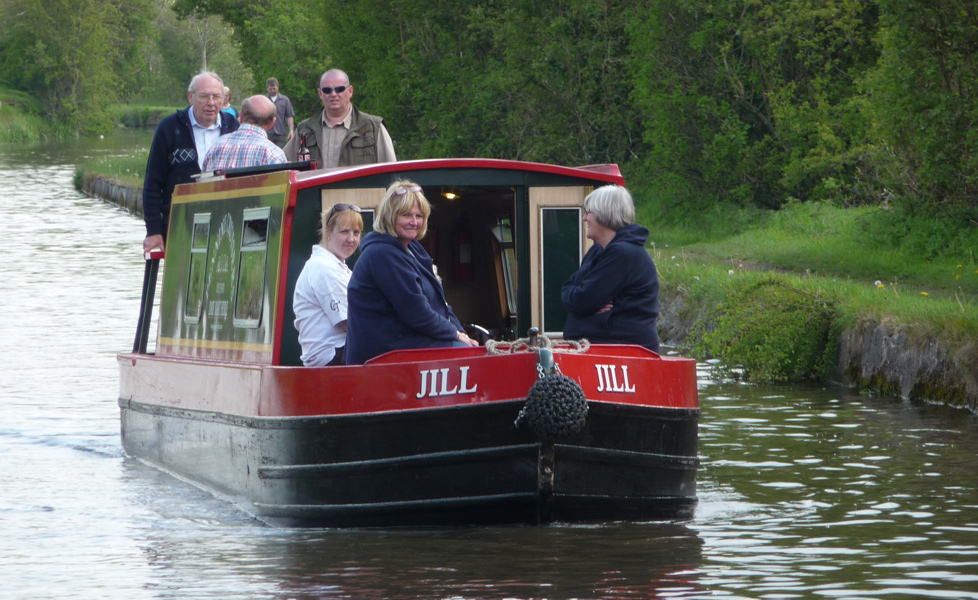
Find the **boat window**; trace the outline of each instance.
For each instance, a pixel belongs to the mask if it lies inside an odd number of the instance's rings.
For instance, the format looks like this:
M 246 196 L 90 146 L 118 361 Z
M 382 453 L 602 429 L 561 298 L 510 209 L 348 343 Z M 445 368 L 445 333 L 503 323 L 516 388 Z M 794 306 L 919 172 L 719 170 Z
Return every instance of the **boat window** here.
M 210 214 L 195 214 L 194 218 L 190 262 L 185 311 L 185 322 L 192 324 L 199 323 L 203 301 L 206 278 L 206 272 L 209 240 Z
M 543 278 L 543 332 L 549 335 L 562 335 L 566 320 L 566 312 L 561 299 L 561 290 L 563 283 L 579 268 L 581 256 L 581 235 L 582 217 L 580 208 L 545 208 L 541 211 L 542 245 L 541 266 Z
M 234 315 L 234 327 L 258 327 L 263 306 L 264 288 L 267 247 L 268 221 L 270 213 L 270 207 L 244 210 Z

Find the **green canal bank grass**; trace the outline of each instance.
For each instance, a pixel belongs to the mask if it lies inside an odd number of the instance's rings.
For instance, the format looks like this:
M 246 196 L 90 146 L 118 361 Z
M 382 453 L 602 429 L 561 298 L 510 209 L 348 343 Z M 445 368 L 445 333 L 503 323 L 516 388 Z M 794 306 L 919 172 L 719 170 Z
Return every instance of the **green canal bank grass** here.
M 154 127 L 164 117 L 180 109 L 186 108 L 186 105 L 174 106 L 151 104 L 117 104 L 112 106 L 111 111 L 114 120 L 121 125 L 127 127 Z
M 122 156 L 107 156 L 94 161 L 79 164 L 76 168 L 75 179 L 75 186 L 80 189 L 82 182 L 91 177 L 101 177 L 122 185 L 138 188 L 142 187 L 148 155 L 147 151 L 139 151 Z M 119 104 L 112 107 L 114 118 L 122 125 L 129 127 L 147 127 L 155 125 L 162 118 L 182 107 L 134 104 Z
M 20 145 L 57 137 L 58 133 L 57 128 L 41 116 L 41 105 L 30 96 L 22 92 L 0 87 L 0 145 L 11 144 L 16 144 Z
M 973 249 L 978 247 L 978 228 L 960 215 L 911 215 L 899 210 L 876 207 L 845 208 L 826 203 L 791 203 L 778 212 L 741 209 L 686 210 L 647 199 L 638 192 L 638 220 L 650 227 L 653 255 L 660 272 L 664 300 L 682 298 L 687 321 L 696 321 L 683 349 L 700 358 L 719 357 L 724 365 L 743 367 L 746 378 L 757 381 L 823 380 L 835 366 L 840 332 L 859 325 L 880 326 L 907 334 L 910 345 L 923 348 L 932 343 L 947 349 L 961 368 L 978 371 L 978 264 Z
M 123 156 L 108 156 L 92 161 L 82 163 L 77 166 L 74 178 L 75 187 L 81 190 L 82 182 L 91 177 L 100 177 L 125 186 L 141 189 L 149 153 L 145 151 L 139 151 Z
M 42 106 L 37 100 L 25 93 L 0 86 L 0 144 L 29 144 L 52 140 L 78 137 L 78 132 L 70 129 L 62 124 L 52 122 L 43 116 Z M 184 106 L 170 106 L 151 104 L 115 104 L 110 109 L 114 121 L 121 127 L 142 127 L 153 126 L 163 117 Z

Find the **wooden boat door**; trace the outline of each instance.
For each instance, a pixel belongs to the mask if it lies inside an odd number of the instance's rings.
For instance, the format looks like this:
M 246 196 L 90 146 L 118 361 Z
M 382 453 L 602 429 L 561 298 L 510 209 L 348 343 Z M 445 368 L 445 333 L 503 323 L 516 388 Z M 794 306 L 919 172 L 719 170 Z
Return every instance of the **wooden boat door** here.
M 562 337 L 567 315 L 561 299 L 561 286 L 579 267 L 584 254 L 591 245 L 582 222 L 584 197 L 594 189 L 590 186 L 568 186 L 564 187 L 529 187 L 530 281 L 531 324 L 547 335 L 553 337 Z

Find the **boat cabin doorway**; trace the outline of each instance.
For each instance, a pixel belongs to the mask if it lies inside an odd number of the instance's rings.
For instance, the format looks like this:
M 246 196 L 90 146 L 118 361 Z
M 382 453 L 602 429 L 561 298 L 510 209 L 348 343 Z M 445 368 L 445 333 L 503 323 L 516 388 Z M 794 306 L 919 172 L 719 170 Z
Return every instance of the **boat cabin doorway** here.
M 475 325 L 487 332 L 489 339 L 511 340 L 525 335 L 529 327 L 537 327 L 548 336 L 561 337 L 566 316 L 560 297 L 561 284 L 576 270 L 591 241 L 586 239 L 582 218 L 583 199 L 593 186 L 471 185 L 447 185 L 418 181 L 432 206 L 427 235 L 420 241 L 434 261 L 448 301 L 463 325 Z M 338 203 L 357 204 L 362 210 L 364 236 L 373 229 L 374 217 L 387 187 L 339 188 L 324 187 L 317 190 L 302 190 L 298 195 L 293 218 L 280 361 L 282 365 L 302 364 L 291 302 L 296 279 L 319 236 L 321 210 Z M 359 251 L 347 261 L 354 268 Z

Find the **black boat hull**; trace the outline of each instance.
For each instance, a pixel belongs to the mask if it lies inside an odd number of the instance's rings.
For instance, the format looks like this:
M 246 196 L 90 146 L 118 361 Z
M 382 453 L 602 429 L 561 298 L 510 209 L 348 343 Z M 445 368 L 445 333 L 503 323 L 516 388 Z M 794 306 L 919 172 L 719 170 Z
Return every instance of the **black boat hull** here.
M 337 527 L 448 526 L 670 519 L 689 517 L 696 501 L 697 439 L 698 409 L 659 408 L 591 401 L 584 429 L 561 440 L 540 442 L 531 432 L 513 425 L 523 402 L 507 401 L 385 413 L 316 417 L 244 417 L 215 412 L 179 409 L 120 399 L 124 450 L 131 455 L 203 486 L 229 499 L 268 524 L 284 526 Z

